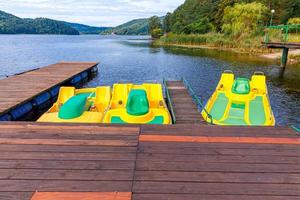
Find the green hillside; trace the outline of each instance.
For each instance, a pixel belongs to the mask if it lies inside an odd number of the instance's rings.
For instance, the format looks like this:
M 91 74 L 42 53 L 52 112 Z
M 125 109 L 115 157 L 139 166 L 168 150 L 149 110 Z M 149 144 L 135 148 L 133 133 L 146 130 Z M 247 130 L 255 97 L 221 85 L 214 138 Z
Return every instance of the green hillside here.
M 149 23 L 148 19 L 136 19 L 134 20 L 133 20 L 118 26 L 103 32 L 102 34 L 111 34 L 113 33 L 119 35 L 145 35 L 149 34 L 149 30 L 148 25 L 149 27 Z
M 99 34 L 106 30 L 111 29 L 111 27 L 99 27 L 84 25 L 85 24 L 73 23 L 65 22 L 66 24 L 80 32 L 80 34 Z
M 68 25 L 64 22 L 45 18 L 41 18 L 31 19 L 25 18 L 25 19 L 17 17 L 11 14 L 1 11 L 0 12 L 0 34 L 59 34 L 74 35 L 78 35 L 79 33 L 77 30 Z

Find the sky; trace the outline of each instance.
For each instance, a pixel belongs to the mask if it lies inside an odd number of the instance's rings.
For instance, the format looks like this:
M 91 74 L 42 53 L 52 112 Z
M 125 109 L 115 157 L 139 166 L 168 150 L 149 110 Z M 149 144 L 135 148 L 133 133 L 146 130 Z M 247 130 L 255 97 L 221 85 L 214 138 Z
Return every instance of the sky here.
M 28 18 L 45 17 L 58 20 L 80 23 L 97 26 L 116 26 L 133 19 L 150 17 L 154 15 L 162 16 L 169 12 L 173 11 L 185 1 L 183 0 L 0 0 L 0 10 L 10 13 L 23 18 Z

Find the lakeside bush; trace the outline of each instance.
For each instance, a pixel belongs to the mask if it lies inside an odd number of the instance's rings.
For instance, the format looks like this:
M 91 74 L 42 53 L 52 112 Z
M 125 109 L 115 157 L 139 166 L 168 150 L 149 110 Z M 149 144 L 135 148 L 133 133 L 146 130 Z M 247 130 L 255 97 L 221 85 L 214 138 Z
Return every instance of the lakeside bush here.
M 238 51 L 245 52 L 253 52 L 262 51 L 261 46 L 261 42 L 264 38 L 262 36 L 258 37 L 248 37 L 241 39 L 234 40 L 230 38 L 224 34 L 218 33 L 196 34 L 178 34 L 170 33 L 166 35 L 165 35 L 155 42 L 156 45 L 164 45 L 169 46 L 167 45 L 189 46 L 194 47 L 201 46 L 214 47 L 222 49 L 237 49 Z
M 231 36 L 235 38 L 243 37 L 254 36 L 261 34 L 263 31 L 263 20 L 266 16 L 267 10 L 268 10 L 266 6 L 261 3 L 254 2 L 246 4 L 244 3 L 239 4 L 237 3 L 232 7 L 229 6 L 225 8 L 224 13 L 222 30 L 226 35 Z

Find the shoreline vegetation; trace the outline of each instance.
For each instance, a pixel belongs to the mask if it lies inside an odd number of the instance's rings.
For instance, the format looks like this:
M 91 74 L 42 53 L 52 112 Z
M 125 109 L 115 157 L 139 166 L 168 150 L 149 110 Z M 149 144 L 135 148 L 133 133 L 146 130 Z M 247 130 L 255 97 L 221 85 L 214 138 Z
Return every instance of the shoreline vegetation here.
M 265 48 L 261 43 L 263 41 L 263 37 L 248 38 L 241 41 L 233 39 L 228 38 L 222 34 L 214 33 L 210 33 L 201 35 L 193 34 L 192 35 L 182 34 L 179 35 L 170 33 L 172 34 L 167 34 L 153 41 L 153 46 L 161 46 L 168 47 L 172 46 L 174 47 L 191 48 L 214 49 L 224 51 L 228 51 L 245 54 L 253 55 L 272 60 L 280 60 L 282 55 L 282 50 L 270 49 Z M 288 62 L 291 64 L 300 63 L 300 50 L 290 50 L 289 54 L 289 58 Z
M 173 46 L 191 48 L 207 48 L 251 54 L 264 57 L 270 59 L 280 59 L 281 55 L 281 50 L 268 49 L 262 45 L 262 41 L 281 42 L 287 41 L 290 42 L 300 42 L 300 7 L 300 2 L 292 0 L 225 0 L 218 0 L 214 1 L 204 0 L 186 0 L 183 4 L 176 9 L 173 13 L 167 13 L 162 23 L 160 23 L 158 17 L 152 17 L 149 21 L 149 27 L 150 33 L 155 40 L 153 46 Z M 289 62 L 300 62 L 300 51 L 291 51 Z M 281 24 L 295 24 L 299 25 L 292 28 L 285 29 L 272 26 Z M 287 40 L 286 31 L 289 35 Z

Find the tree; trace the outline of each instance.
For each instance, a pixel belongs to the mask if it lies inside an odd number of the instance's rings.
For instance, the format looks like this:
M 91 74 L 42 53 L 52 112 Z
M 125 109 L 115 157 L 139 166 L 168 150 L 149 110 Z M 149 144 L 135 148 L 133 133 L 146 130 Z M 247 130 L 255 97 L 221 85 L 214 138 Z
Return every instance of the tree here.
M 288 24 L 300 24 L 300 17 L 296 18 L 291 18 L 288 20 Z
M 165 33 L 169 33 L 171 30 L 171 20 L 172 14 L 169 12 L 168 12 L 165 17 L 163 23 L 163 28 Z
M 154 16 L 150 18 L 149 21 L 149 29 L 150 33 L 153 38 L 158 38 L 162 35 L 157 33 L 161 33 L 163 32 L 162 29 L 161 21 L 159 17 L 158 16 Z
M 163 30 L 161 28 L 157 28 L 153 30 L 152 29 L 151 36 L 154 38 L 161 38 L 159 37 L 163 36 Z
M 266 6 L 261 3 L 260 3 L 253 2 L 253 3 L 244 4 L 246 3 L 237 4 L 239 3 L 236 4 L 232 7 L 226 7 L 224 11 L 223 24 L 222 29 L 225 34 L 230 35 L 236 37 L 236 38 L 245 36 L 254 35 L 261 31 L 263 27 L 263 22 L 266 16 L 268 9 Z
M 218 4 L 217 13 L 216 11 L 214 23 L 216 27 L 217 30 L 220 31 L 222 27 L 222 22 L 223 24 L 222 19 L 223 21 L 224 12 L 225 8 L 229 6 L 233 6 L 236 2 L 236 0 L 220 0 L 220 2 Z
M 210 23 L 208 18 L 206 17 L 203 18 L 198 20 L 193 23 L 190 24 L 184 28 L 184 33 L 187 34 L 204 34 L 209 32 L 213 30 L 214 28 L 212 24 Z

